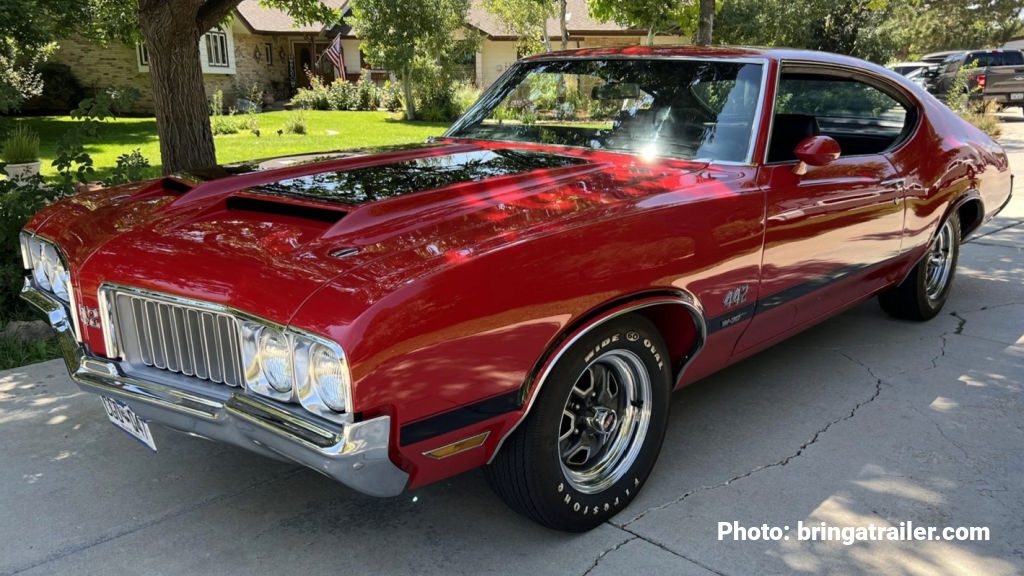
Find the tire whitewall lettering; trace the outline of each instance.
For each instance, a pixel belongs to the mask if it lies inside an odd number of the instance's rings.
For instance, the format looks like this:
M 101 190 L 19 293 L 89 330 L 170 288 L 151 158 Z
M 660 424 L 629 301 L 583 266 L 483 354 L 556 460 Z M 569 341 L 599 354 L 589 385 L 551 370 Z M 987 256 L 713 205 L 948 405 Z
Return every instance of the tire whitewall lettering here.
M 663 440 L 668 417 L 671 382 L 666 345 L 654 325 L 642 316 L 632 314 L 612 319 L 584 336 L 564 354 L 552 371 L 531 412 L 486 469 L 486 476 L 494 489 L 513 509 L 549 527 L 570 531 L 586 531 L 600 524 L 628 505 L 642 487 L 654 465 Z

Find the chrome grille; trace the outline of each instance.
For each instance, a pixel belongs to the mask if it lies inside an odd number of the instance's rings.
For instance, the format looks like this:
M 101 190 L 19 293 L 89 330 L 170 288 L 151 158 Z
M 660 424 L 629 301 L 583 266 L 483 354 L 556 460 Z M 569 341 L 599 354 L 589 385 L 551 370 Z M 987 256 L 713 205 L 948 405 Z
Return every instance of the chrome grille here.
M 239 334 L 235 318 L 226 313 L 183 304 L 170 298 L 165 299 L 154 295 L 120 291 L 114 291 L 105 295 L 113 307 L 112 320 L 120 353 L 129 364 L 147 366 L 232 386 L 243 384 L 240 355 Z

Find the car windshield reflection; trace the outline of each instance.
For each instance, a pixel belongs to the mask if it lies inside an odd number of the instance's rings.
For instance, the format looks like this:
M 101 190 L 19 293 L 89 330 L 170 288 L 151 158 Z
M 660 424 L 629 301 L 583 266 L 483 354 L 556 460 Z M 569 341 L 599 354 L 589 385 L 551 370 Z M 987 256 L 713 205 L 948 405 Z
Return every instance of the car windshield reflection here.
M 727 60 L 588 59 L 526 62 L 517 66 L 491 90 L 446 134 L 450 137 L 570 146 L 688 159 L 734 162 L 748 161 L 753 127 L 762 88 L 762 64 Z

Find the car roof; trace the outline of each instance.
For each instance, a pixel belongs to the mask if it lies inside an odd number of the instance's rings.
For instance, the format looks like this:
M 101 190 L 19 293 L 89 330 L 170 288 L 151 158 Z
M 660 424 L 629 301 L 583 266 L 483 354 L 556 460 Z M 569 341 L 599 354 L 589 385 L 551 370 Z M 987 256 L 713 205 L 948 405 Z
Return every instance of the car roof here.
M 773 61 L 807 61 L 848 66 L 886 76 L 896 73 L 879 65 L 849 56 L 825 52 L 801 49 L 752 47 L 746 46 L 704 46 L 684 45 L 668 46 L 636 46 L 587 48 L 536 54 L 523 59 L 525 61 L 566 58 L 658 58 L 684 57 L 701 58 L 739 58 L 762 59 Z
M 801 49 L 739 46 L 705 46 L 683 45 L 649 46 L 633 46 L 590 48 L 577 49 L 536 54 L 524 59 L 531 60 L 555 58 L 648 57 L 698 57 L 721 58 L 761 58 L 771 60 L 806 60 L 862 66 L 866 65 L 878 66 L 853 57 L 825 52 Z

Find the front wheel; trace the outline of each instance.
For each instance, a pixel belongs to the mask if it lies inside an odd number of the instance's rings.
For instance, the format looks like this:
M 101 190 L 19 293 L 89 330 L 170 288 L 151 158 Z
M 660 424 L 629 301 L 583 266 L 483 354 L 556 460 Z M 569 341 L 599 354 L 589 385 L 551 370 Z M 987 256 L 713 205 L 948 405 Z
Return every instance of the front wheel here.
M 879 302 L 884 311 L 897 318 L 923 321 L 931 319 L 939 313 L 949 296 L 955 274 L 960 248 L 960 224 L 957 214 L 953 213 L 941 226 L 927 253 L 901 284 L 879 295 Z
M 653 324 L 641 316 L 631 315 L 613 320 L 587 334 L 567 350 L 547 378 L 531 412 L 504 445 L 491 464 L 485 468 L 485 474 L 494 491 L 514 510 L 553 529 L 577 532 L 589 530 L 608 520 L 631 502 L 646 481 L 656 461 L 663 440 L 668 417 L 671 377 L 666 345 Z

